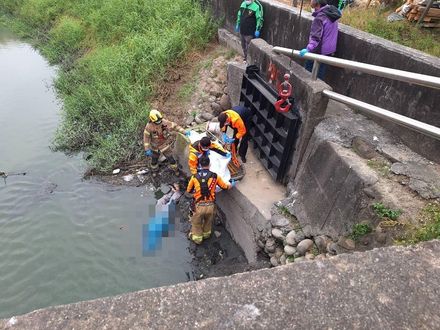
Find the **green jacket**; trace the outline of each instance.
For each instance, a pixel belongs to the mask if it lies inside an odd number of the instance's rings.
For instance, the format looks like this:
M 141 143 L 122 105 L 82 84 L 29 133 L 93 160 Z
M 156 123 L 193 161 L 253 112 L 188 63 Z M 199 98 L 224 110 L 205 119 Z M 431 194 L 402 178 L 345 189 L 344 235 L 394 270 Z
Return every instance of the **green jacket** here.
M 256 22 L 256 31 L 260 31 L 263 25 L 263 7 L 258 0 L 254 0 L 250 5 L 247 5 L 245 1 L 243 1 L 238 11 L 236 25 L 240 25 L 242 15 L 245 10 L 251 10 L 255 12 Z

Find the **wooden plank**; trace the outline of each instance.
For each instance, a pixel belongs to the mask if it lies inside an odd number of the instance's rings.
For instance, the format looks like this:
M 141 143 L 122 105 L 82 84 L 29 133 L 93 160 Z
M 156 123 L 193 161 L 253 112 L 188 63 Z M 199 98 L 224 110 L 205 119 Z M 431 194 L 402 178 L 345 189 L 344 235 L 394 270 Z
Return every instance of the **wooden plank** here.
M 430 8 L 428 12 L 427 13 L 428 16 L 440 16 L 440 9 L 434 8 Z M 421 6 L 419 5 L 415 7 L 416 10 L 420 12 L 423 12 L 426 8 L 425 6 Z
M 423 27 L 436 28 L 440 28 L 440 23 L 424 23 L 420 25 Z

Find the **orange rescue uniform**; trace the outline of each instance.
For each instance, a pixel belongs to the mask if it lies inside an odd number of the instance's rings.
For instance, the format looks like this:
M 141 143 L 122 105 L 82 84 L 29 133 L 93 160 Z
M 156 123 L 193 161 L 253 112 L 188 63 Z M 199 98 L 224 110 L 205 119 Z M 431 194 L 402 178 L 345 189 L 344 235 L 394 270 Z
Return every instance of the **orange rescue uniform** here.
M 201 150 L 200 141 L 196 141 L 196 142 L 190 145 L 189 148 L 189 158 L 188 163 L 190 171 L 192 175 L 196 175 L 197 173 L 198 168 L 199 158 L 206 154 L 206 151 Z M 227 152 L 218 144 L 213 142 L 212 141 L 210 147 L 209 145 L 209 150 L 216 152 L 223 156 L 226 156 Z
M 244 123 L 242 119 L 238 113 L 233 110 L 227 110 L 223 112 L 227 115 L 227 118 L 225 124 L 222 128 L 222 132 L 226 132 L 227 128 L 226 124 L 230 123 L 229 124 L 234 130 L 235 134 L 234 138 L 238 140 L 239 140 L 247 133 L 246 128 Z

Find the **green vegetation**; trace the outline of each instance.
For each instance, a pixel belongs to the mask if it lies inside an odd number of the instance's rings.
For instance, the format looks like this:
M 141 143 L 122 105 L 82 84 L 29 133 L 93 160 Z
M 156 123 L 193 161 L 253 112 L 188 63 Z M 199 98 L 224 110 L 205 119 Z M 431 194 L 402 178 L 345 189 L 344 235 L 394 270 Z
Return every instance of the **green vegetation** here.
M 422 241 L 428 241 L 434 239 L 440 239 L 440 202 L 433 202 L 428 204 L 422 209 L 419 220 L 422 224 L 419 226 L 410 228 L 405 235 L 395 241 L 398 244 L 408 245 L 415 244 Z
M 60 63 L 62 69 L 55 83 L 56 88 L 64 104 L 61 123 L 54 140 L 55 148 L 69 152 L 86 151 L 91 154 L 90 165 L 98 171 L 107 171 L 115 164 L 140 157 L 143 149 L 139 144 L 150 107 L 148 101 L 153 94 L 156 83 L 177 60 L 183 58 L 188 52 L 205 46 L 214 34 L 215 26 L 208 13 L 202 10 L 198 0 L 160 0 L 148 1 L 126 0 L 83 0 L 69 1 L 47 0 L 1 0 L 0 12 L 6 15 L 18 33 L 32 39 L 51 63 Z
M 381 203 L 376 203 L 372 205 L 373 209 L 378 216 L 382 218 L 387 218 L 393 220 L 397 220 L 398 217 L 402 214 L 402 210 L 394 210 L 386 207 Z
M 382 159 L 374 158 L 367 161 L 367 165 L 373 169 L 377 172 L 382 176 L 384 177 L 388 177 L 390 174 L 390 163 L 387 161 Z
M 375 35 L 392 41 L 425 52 L 434 56 L 440 57 L 440 34 L 437 29 L 418 29 L 415 24 L 405 20 L 391 23 L 387 22 L 387 17 L 391 11 L 374 8 L 363 9 L 355 6 L 355 8 L 347 8 L 344 11 L 340 22 Z
M 192 80 L 192 81 L 185 83 L 187 84 L 182 85 L 178 92 L 178 96 L 179 98 L 182 102 L 186 102 L 190 100 L 191 97 L 194 93 L 196 89 L 197 84 L 197 80 Z
M 361 223 L 353 225 L 352 232 L 350 236 L 354 241 L 357 241 L 359 238 L 372 232 L 372 229 L 370 225 L 368 224 Z

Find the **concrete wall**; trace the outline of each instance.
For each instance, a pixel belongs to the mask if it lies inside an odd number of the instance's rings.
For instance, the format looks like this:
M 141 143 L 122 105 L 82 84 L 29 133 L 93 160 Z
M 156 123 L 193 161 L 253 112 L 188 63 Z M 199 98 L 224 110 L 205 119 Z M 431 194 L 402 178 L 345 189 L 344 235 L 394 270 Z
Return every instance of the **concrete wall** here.
M 440 94 L 438 90 L 431 89 L 341 69 L 330 68 L 328 72 L 328 82 L 336 92 L 349 96 L 403 115 L 440 127 Z M 440 76 L 440 59 L 412 49 L 385 40 L 341 24 L 338 44 L 337 57 L 398 69 L 425 74 Z M 307 43 L 312 17 L 309 13 L 303 13 L 299 18 L 297 9 L 279 3 L 260 0 L 264 7 L 265 21 L 261 37 L 271 45 L 297 49 L 302 49 Z M 432 160 L 440 162 L 440 141 L 433 139 L 399 126 L 378 120 L 380 124 L 385 126 L 399 136 L 415 151 Z M 214 10 L 216 17 L 224 17 L 224 25 L 229 31 L 233 31 L 237 11 L 240 1 L 232 0 L 202 0 Z
M 328 99 L 322 95 L 322 91 L 331 87 L 319 80 L 312 81 L 307 71 L 300 65 L 290 60 L 285 56 L 276 54 L 271 51 L 273 47 L 262 39 L 254 39 L 251 43 L 248 54 L 248 59 L 249 63 L 253 63 L 259 67 L 262 76 L 266 77 L 268 69 L 270 63 L 274 64 L 278 71 L 278 81 L 283 81 L 283 76 L 286 72 L 291 74 L 290 82 L 293 87 L 293 94 L 301 119 L 301 124 L 296 142 L 295 149 L 289 168 L 286 172 L 285 183 L 291 178 L 293 179 L 296 173 L 314 129 L 323 118 L 327 107 Z M 237 104 L 239 100 L 244 66 L 238 66 L 235 64 L 228 65 L 228 89 L 230 93 L 232 104 Z M 224 29 L 219 29 L 219 38 L 220 42 L 234 49 L 239 48 L 238 38 Z
M 89 301 L 39 310 L 20 316 L 0 320 L 0 329 L 331 329 L 437 329 L 440 323 L 438 284 L 440 280 L 440 241 L 432 241 L 412 247 L 393 247 L 377 249 L 363 253 L 346 254 L 323 260 L 296 262 L 289 265 L 263 270 L 157 288 Z

